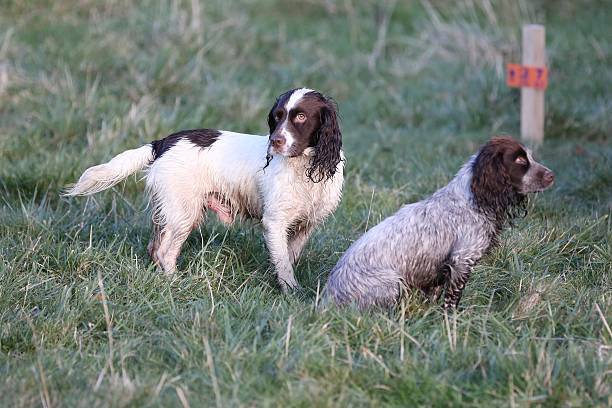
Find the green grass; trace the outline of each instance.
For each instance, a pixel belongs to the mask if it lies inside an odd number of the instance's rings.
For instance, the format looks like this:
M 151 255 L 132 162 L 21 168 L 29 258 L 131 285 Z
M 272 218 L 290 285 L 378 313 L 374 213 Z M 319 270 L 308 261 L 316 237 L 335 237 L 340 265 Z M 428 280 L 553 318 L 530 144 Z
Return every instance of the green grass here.
M 605 1 L 490 1 L 382 2 L 311 0 L 301 2 L 212 0 L 193 8 L 194 1 L 1 1 L 0 32 L 0 406 L 419 406 L 610 406 L 611 398 L 612 335 L 605 324 L 612 324 L 612 150 L 611 146 L 612 8 Z M 212 221 L 192 235 L 184 250 L 177 276 L 167 280 L 148 263 L 145 248 L 150 232 L 142 184 L 131 179 L 113 190 L 88 199 L 60 199 L 60 188 L 76 179 L 82 170 L 126 149 L 184 128 L 209 127 L 265 134 L 267 111 L 277 94 L 303 84 L 333 96 L 340 105 L 347 162 L 345 193 L 338 211 L 313 236 L 296 271 L 305 292 L 283 297 L 276 286 L 259 227 L 246 224 L 227 229 Z M 529 215 L 503 236 L 500 246 L 477 266 L 462 301 L 463 309 L 449 317 L 414 293 L 394 311 L 314 310 L 317 288 L 340 255 L 359 235 L 405 203 L 421 199 L 449 181 L 460 165 L 493 133 L 518 134 L 519 91 L 506 88 L 500 70 L 505 62 L 518 61 L 520 25 L 526 22 L 546 23 L 551 84 L 547 94 L 546 142 L 536 155 L 557 173 L 556 187 L 530 200 Z

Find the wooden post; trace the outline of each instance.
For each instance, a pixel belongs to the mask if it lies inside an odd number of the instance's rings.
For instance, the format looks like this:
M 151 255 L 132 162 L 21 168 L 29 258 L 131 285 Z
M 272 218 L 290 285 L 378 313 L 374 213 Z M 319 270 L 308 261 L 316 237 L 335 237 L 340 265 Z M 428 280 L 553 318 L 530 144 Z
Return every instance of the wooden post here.
M 521 87 L 521 135 L 523 139 L 534 144 L 539 144 L 543 142 L 544 136 L 544 103 L 545 99 L 544 90 L 527 87 Z M 546 67 L 545 42 L 545 29 L 543 25 L 523 25 L 522 32 L 522 66 Z

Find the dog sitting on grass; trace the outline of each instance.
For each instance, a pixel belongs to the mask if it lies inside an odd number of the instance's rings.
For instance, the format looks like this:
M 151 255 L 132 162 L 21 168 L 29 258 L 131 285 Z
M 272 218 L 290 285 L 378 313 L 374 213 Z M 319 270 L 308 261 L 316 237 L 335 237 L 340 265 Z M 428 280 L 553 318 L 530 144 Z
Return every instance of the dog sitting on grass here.
M 452 181 L 425 200 L 407 205 L 371 229 L 350 247 L 332 270 L 323 295 L 325 303 L 347 304 L 353 303 L 362 308 L 373 306 L 389 306 L 397 303 L 404 288 L 419 288 L 429 297 L 437 301 L 444 289 L 444 308 L 456 308 L 474 266 L 496 242 L 506 222 L 519 215 L 524 208 L 527 194 L 545 190 L 553 184 L 554 178 L 552 171 L 534 160 L 529 150 L 510 137 L 494 137 L 487 143 L 461 169 Z

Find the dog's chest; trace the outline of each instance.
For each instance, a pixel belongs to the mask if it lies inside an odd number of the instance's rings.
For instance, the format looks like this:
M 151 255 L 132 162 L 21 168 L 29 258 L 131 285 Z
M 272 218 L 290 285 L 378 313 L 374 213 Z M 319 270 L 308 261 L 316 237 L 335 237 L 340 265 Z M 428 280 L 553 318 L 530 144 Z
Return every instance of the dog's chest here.
M 320 221 L 332 212 L 337 206 L 341 198 L 342 180 L 342 171 L 338 172 L 332 179 L 316 183 L 306 177 L 305 172 L 305 166 L 295 162 L 291 166 L 279 161 L 275 167 L 266 172 L 266 177 L 262 180 L 261 189 L 264 205 L 264 212 L 272 211 L 288 220 L 299 220 Z

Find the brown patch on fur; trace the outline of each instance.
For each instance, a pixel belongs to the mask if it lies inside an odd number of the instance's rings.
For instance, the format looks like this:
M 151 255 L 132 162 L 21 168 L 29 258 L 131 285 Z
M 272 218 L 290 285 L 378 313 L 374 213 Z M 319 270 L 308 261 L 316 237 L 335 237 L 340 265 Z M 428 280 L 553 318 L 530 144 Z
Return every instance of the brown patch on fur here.
M 218 130 L 210 129 L 195 129 L 191 130 L 185 130 L 174 133 L 162 139 L 151 142 L 155 160 L 156 159 L 160 158 L 163 154 L 169 150 L 181 140 L 186 139 L 192 143 L 202 148 L 210 147 L 218 138 L 221 134 Z

